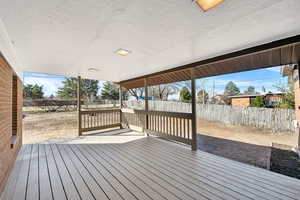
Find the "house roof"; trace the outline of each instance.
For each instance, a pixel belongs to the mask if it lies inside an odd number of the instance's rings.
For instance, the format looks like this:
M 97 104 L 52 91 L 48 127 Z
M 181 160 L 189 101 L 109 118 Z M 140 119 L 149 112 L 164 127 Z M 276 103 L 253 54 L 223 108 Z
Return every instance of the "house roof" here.
M 255 95 L 241 95 L 229 96 L 229 98 L 248 98 L 260 96 L 264 96 L 265 95 L 257 94 Z
M 260 96 L 275 95 L 283 95 L 283 93 L 279 92 L 275 93 L 272 93 L 258 94 L 245 95 L 241 95 L 229 96 L 229 98 L 248 98 Z
M 256 0 L 246 1 L 234 0 L 226 1 L 208 12 L 204 12 L 194 3 L 189 0 L 175 0 L 171 1 L 151 0 L 146 1 L 134 0 L 122 1 L 100 0 L 74 1 L 56 0 L 50 1 L 28 0 L 26 2 L 20 1 L 5 1 L 1 3 L 0 12 L 0 51 L 20 75 L 25 71 L 68 76 L 75 76 L 80 75 L 85 78 L 123 82 L 127 80 L 170 69 L 192 63 L 204 61 L 234 52 L 300 34 L 300 4 L 299 0 L 284 1 L 280 0 Z M 176 80 L 185 80 L 188 75 L 186 71 L 180 71 L 164 76 L 152 78 L 153 84 L 171 81 Z M 229 73 L 234 71 L 230 68 L 222 70 L 214 64 L 204 69 L 202 65 L 196 73 L 197 78 L 216 74 L 220 69 L 220 73 Z M 276 57 L 281 53 L 282 58 L 293 51 L 289 49 L 270 52 L 266 58 Z M 120 48 L 128 49 L 131 53 L 127 56 L 121 56 L 114 53 Z M 240 69 L 235 64 L 235 70 L 242 70 L 242 63 L 248 64 L 253 57 L 249 57 L 247 62 L 239 62 Z M 256 56 L 256 60 L 262 59 L 261 63 L 268 63 L 263 59 L 266 55 L 262 53 Z M 143 80 L 136 80 L 140 84 L 134 84 L 130 87 L 143 85 Z M 280 64 L 283 62 L 274 59 L 271 64 Z M 99 71 L 89 71 L 88 68 L 97 68 Z M 292 49 L 299 49 L 293 45 Z M 234 65 L 235 61 L 230 61 Z

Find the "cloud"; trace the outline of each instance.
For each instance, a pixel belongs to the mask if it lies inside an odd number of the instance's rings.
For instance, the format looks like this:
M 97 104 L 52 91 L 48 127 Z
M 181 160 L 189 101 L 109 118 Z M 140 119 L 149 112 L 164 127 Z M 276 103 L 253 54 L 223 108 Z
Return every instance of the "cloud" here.
M 45 74 L 35 73 L 29 72 L 25 72 L 24 75 L 24 77 L 27 77 L 25 78 L 29 77 L 44 78 L 48 78 L 59 79 L 64 80 L 65 78 L 64 76 L 52 75 Z
M 51 78 L 47 78 L 47 76 L 39 77 L 35 77 L 29 76 L 31 77 L 24 77 L 24 84 L 37 84 L 41 86 L 42 84 L 43 88 L 43 91 L 45 96 L 50 96 L 51 94 L 55 95 L 58 89 L 64 85 L 62 83 L 63 79 Z
M 279 67 L 266 68 L 266 70 L 267 70 L 280 73 L 281 71 L 281 66 L 277 66 Z

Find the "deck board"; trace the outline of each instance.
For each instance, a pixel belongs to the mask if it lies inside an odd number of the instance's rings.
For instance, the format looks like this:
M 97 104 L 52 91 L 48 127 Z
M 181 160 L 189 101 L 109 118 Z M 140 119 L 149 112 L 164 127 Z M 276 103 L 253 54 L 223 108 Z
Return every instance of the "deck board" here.
M 53 200 L 53 195 L 52 193 L 50 180 L 48 166 L 46 158 L 45 146 L 43 145 L 38 145 L 39 165 L 38 169 L 39 177 L 39 186 L 40 198 L 38 199 L 45 200 Z
M 120 195 L 115 189 L 112 185 L 103 174 L 105 173 L 103 168 L 98 165 L 94 160 L 90 160 L 92 159 L 92 156 L 89 154 L 84 154 L 78 149 L 74 151 L 76 152 L 76 154 L 80 156 L 80 159 L 84 162 L 86 166 L 92 174 L 96 179 L 96 180 L 109 199 L 122 199 Z M 82 145 L 77 145 L 80 146 Z
M 43 145 L 45 149 L 46 159 L 48 170 L 51 186 L 51 190 L 53 198 L 54 199 L 58 199 L 65 200 L 67 199 L 65 191 L 60 175 L 58 171 L 57 166 L 54 159 L 50 145 L 44 145 L 43 143 L 42 147 Z
M 93 174 L 92 169 L 87 166 L 87 168 L 84 164 L 84 157 L 78 157 L 70 148 L 65 145 L 64 146 L 65 150 L 68 154 L 68 155 L 75 166 L 77 166 L 78 172 L 80 173 L 84 180 L 87 184 L 95 199 L 101 199 L 105 200 L 108 199 L 105 193 L 102 189 L 100 185 L 100 184 L 97 183 L 97 179 L 93 178 L 98 176 L 95 174 Z
M 262 184 L 257 184 L 254 182 L 248 182 L 240 178 L 239 174 L 229 173 L 228 174 L 228 170 L 219 170 L 211 165 L 206 165 L 206 163 L 196 164 L 198 163 L 191 163 L 187 160 L 180 156 L 180 160 L 174 157 L 174 151 L 168 153 L 170 157 L 166 156 L 168 149 L 160 149 L 160 146 L 157 147 L 153 149 L 160 152 L 164 152 L 164 155 L 158 155 L 152 156 L 151 161 L 155 160 L 160 159 L 159 163 L 165 163 L 165 165 L 172 164 L 169 168 L 173 168 L 175 173 L 180 173 L 184 174 L 193 178 L 199 178 L 198 181 L 206 177 L 211 177 L 214 181 L 221 185 L 225 185 L 230 188 L 237 192 L 241 190 L 243 191 L 243 195 L 249 196 L 249 198 L 256 198 L 258 197 L 268 199 L 281 199 L 277 197 L 283 193 L 286 193 L 285 199 L 294 199 L 289 197 L 290 193 L 287 193 L 283 190 L 279 193 L 271 187 L 271 190 L 266 190 Z M 149 152 L 150 158 L 153 152 Z M 146 147 L 144 151 L 147 151 Z M 160 168 L 163 168 L 162 164 Z
M 78 190 L 76 187 L 74 183 L 73 177 L 71 176 L 69 171 L 60 155 L 55 145 L 51 144 L 50 146 L 54 161 L 58 170 L 58 172 L 60 175 L 61 180 L 64 187 L 64 189 L 68 200 L 69 199 L 80 200 L 81 198 L 80 193 L 79 195 Z
M 264 170 L 248 165 L 210 154 L 200 151 L 198 151 L 195 155 L 198 159 L 191 159 L 189 154 L 183 151 L 179 151 L 176 147 L 170 148 L 172 147 L 164 148 L 160 141 L 155 146 L 155 143 L 146 144 L 151 146 L 152 149 L 161 148 L 166 154 L 168 153 L 174 158 L 181 157 L 175 162 L 179 162 L 190 163 L 198 172 L 199 168 L 197 167 L 205 166 L 209 169 L 212 168 L 214 173 L 222 172 L 222 175 L 227 175 L 230 177 L 235 177 L 243 181 L 254 184 L 259 188 L 266 189 L 270 191 L 274 191 L 277 193 L 289 195 L 290 194 L 299 194 L 298 188 L 299 180 L 292 178 L 279 174 L 272 172 Z
M 27 153 L 29 146 L 27 145 L 23 148 L 21 149 L 16 159 L 15 166 L 12 172 L 12 174 L 9 179 L 7 183 L 7 188 L 9 189 L 4 190 L 3 194 L 3 198 L 8 199 L 13 199 L 15 192 L 15 188 L 20 175 L 20 172 L 24 162 L 25 158 L 25 156 L 23 156 Z
M 30 162 L 30 158 L 32 147 L 32 145 L 28 145 L 28 147 L 26 151 L 23 156 L 24 157 L 20 172 L 19 172 L 20 174 L 18 180 L 18 181 L 15 187 L 14 194 L 12 198 L 14 200 L 24 199 L 26 197 L 27 189 L 28 178 Z M 15 192 L 15 191 L 17 191 L 19 192 Z
M 103 142 L 105 137 L 90 137 L 74 141 L 57 143 L 24 145 L 18 156 L 13 170 L 6 187 L 0 200 L 57 200 L 71 199 L 98 200 L 123 200 L 127 199 L 146 200 L 177 200 L 229 200 L 233 199 L 254 200 L 300 200 L 300 180 L 295 179 L 282 175 L 200 151 L 191 152 L 189 147 L 152 137 L 136 137 L 131 141 L 127 139 L 122 143 L 122 136 L 113 136 L 119 138 Z M 110 142 L 119 140 L 118 144 Z
M 144 183 L 142 179 L 135 173 L 131 173 L 130 171 L 125 168 L 124 168 L 118 163 L 110 158 L 105 156 L 106 155 L 98 155 L 97 158 L 98 158 L 98 162 L 102 163 L 104 165 L 108 166 L 108 168 L 125 186 L 136 194 L 134 195 L 140 199 L 155 199 L 160 200 L 165 199 L 150 187 Z M 89 151 L 85 150 L 86 153 L 89 153 Z M 94 159 L 90 161 L 94 162 Z
M 53 145 L 53 148 L 56 148 L 60 155 L 62 160 L 63 160 L 64 164 L 70 175 L 74 184 L 77 189 L 78 193 L 79 193 L 82 200 L 91 200 L 95 199 L 93 195 L 90 190 L 90 188 L 86 185 L 90 183 L 86 183 L 86 177 L 83 177 L 81 172 L 79 171 L 78 166 L 79 165 L 74 165 L 71 160 L 68 156 L 64 149 L 64 146 L 66 145 Z

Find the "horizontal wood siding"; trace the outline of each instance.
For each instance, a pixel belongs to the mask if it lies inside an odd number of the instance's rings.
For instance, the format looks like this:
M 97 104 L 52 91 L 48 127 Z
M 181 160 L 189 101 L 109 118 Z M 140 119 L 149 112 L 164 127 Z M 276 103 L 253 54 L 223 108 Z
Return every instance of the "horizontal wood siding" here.
M 16 77 L 15 82 L 15 89 L 17 89 L 14 94 L 17 100 L 14 105 L 14 110 L 12 100 L 13 96 L 13 75 L 14 73 L 12 69 L 3 57 L 0 54 L 0 139 L 1 137 L 0 144 L 0 194 L 4 188 L 7 178 L 9 174 L 18 151 L 21 145 L 22 131 L 22 83 L 20 79 Z M 15 140 L 15 145 L 11 149 L 11 141 Z M 16 138 L 12 138 L 13 130 Z M 13 121 L 13 110 L 16 117 L 15 117 Z

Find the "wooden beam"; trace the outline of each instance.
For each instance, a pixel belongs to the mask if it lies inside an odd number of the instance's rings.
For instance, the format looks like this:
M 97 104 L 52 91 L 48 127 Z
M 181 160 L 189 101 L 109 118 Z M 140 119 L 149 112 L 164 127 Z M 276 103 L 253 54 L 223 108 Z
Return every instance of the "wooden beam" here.
M 300 124 L 300 118 L 299 120 L 300 113 L 299 115 L 300 109 L 300 103 L 297 103 L 300 101 L 298 96 L 300 93 L 300 62 L 299 62 L 297 67 L 298 71 L 297 69 L 298 75 L 297 73 L 298 77 L 297 82 L 298 82 L 298 86 L 296 88 L 294 85 L 294 89 L 298 89 L 297 93 L 297 95 L 295 90 L 295 96 L 296 100 L 295 98 L 296 109 L 295 107 L 296 114 L 296 118 L 298 121 L 298 127 L 296 128 L 298 139 L 298 153 L 300 158 L 300 126 L 299 128 Z M 297 113 L 298 111 L 298 115 Z
M 143 87 L 143 81 L 146 77 L 148 80 L 148 86 L 163 84 L 181 81 L 190 80 L 189 73 L 191 69 L 195 69 L 195 78 L 202 78 L 231 73 L 247 71 L 289 64 L 294 64 L 300 61 L 300 35 L 275 41 L 261 45 L 222 55 L 191 63 L 170 69 L 137 77 L 135 78 L 120 81 L 119 84 L 128 89 Z
M 81 124 L 82 126 L 81 117 L 81 76 L 78 76 L 77 81 L 77 103 L 78 119 L 78 135 L 81 136 L 82 134 L 82 129 Z
M 146 111 L 145 120 L 145 127 L 144 127 L 147 131 L 149 128 L 149 122 L 148 113 L 147 113 L 149 110 L 149 103 L 148 105 L 149 101 L 148 103 L 149 98 L 148 93 L 148 87 L 147 78 L 145 78 L 144 81 L 145 98 L 145 113 Z
M 122 129 L 123 128 L 122 123 L 123 119 L 122 121 L 122 112 L 123 98 L 122 99 L 123 96 L 122 87 L 123 86 L 119 85 L 119 96 L 120 110 L 120 129 Z
M 194 72 L 195 71 L 191 70 L 191 87 L 192 105 L 192 138 L 191 147 L 192 151 L 196 151 L 197 149 L 197 127 L 196 110 L 196 80 L 194 76 Z
M 208 64 L 222 61 L 239 57 L 247 55 L 274 49 L 281 48 L 287 46 L 293 45 L 297 43 L 299 44 L 300 42 L 300 35 L 296 35 L 296 36 L 291 37 L 275 41 L 252 47 L 238 51 L 211 58 L 204 60 L 198 61 L 184 65 L 170 69 L 161 71 L 138 77 L 130 79 L 120 81 L 119 84 L 122 84 L 129 81 L 132 81 L 144 78 L 148 78 L 153 76 L 176 71 L 181 70 L 197 67 Z M 290 63 L 281 63 L 284 64 L 292 64 Z

